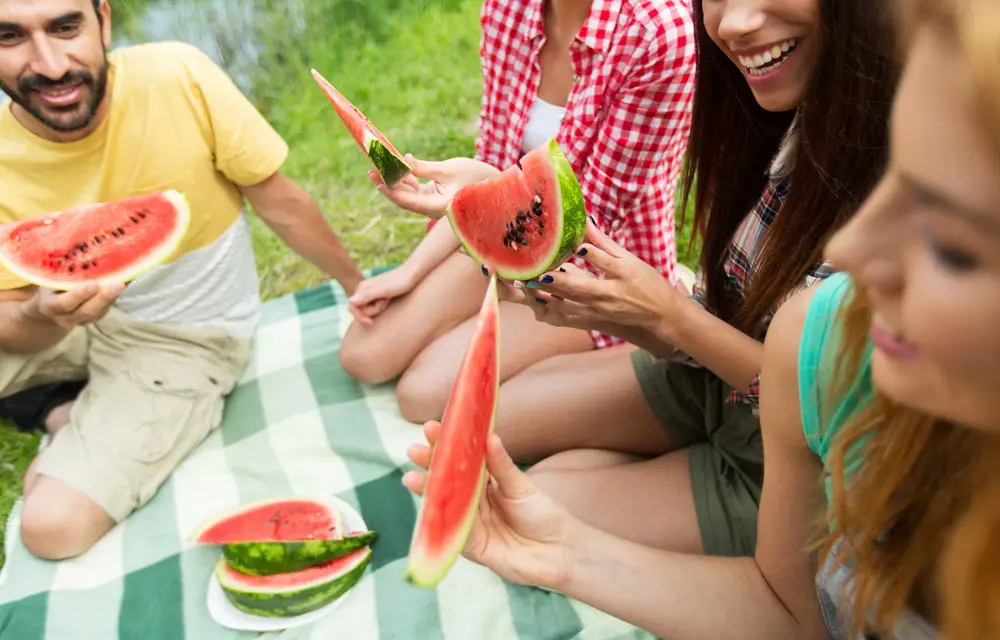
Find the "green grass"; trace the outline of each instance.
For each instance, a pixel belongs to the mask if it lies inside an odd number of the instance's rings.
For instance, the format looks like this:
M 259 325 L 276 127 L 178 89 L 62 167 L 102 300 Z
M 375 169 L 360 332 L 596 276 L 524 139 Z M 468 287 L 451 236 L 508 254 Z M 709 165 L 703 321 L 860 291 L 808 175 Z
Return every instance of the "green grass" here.
M 315 197 L 354 258 L 364 268 L 402 262 L 423 235 L 427 219 L 398 210 L 375 192 L 365 175 L 370 166 L 311 77 L 309 68 L 316 68 L 363 111 L 400 149 L 426 160 L 473 154 L 480 93 L 478 49 L 480 0 L 315 0 L 300 3 L 257 0 L 257 20 L 231 22 L 215 0 L 173 0 L 177 32 L 167 31 L 167 37 L 184 39 L 193 22 L 210 34 L 227 68 L 248 78 L 253 101 L 290 145 L 291 154 L 284 170 Z M 322 282 L 322 273 L 291 252 L 255 217 L 251 224 L 263 299 L 269 299 Z M 21 491 L 20 479 L 37 448 L 37 439 L 0 424 L 0 517 L 5 518 Z M 146 39 L 144 22 L 148 3 L 143 0 L 112 0 L 116 28 L 134 42 Z M 681 260 L 693 267 L 694 255 L 686 252 L 690 229 L 677 234 Z M 246 64 L 247 43 L 254 43 L 257 60 Z M 206 15 L 217 17 L 217 24 L 204 24 Z M 0 529 L 0 565 L 3 534 Z

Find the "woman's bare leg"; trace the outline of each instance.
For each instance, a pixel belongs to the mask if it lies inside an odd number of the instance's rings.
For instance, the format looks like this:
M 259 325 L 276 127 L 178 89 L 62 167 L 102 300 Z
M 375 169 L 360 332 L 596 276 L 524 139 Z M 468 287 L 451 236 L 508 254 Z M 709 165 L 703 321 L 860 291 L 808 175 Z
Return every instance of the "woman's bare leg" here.
M 453 329 L 436 339 L 414 359 L 398 383 L 397 398 L 401 412 L 406 419 L 418 423 L 441 418 L 457 373 L 468 347 L 477 318 L 473 315 Z M 501 348 L 500 377 L 502 382 L 515 378 L 532 365 L 565 354 L 593 351 L 593 343 L 589 333 L 581 330 L 555 327 L 536 321 L 531 309 L 519 304 L 500 302 L 500 326 Z M 504 385 L 501 390 L 501 407 L 506 393 Z
M 584 522 L 617 536 L 651 547 L 684 553 L 701 554 L 703 549 L 691 485 L 687 451 L 679 450 L 656 458 L 635 461 L 628 456 L 611 452 L 582 450 L 564 452 L 546 460 L 529 471 L 535 482 Z
M 376 384 L 388 381 L 402 374 L 420 352 L 436 338 L 446 333 L 476 313 L 482 303 L 488 282 L 478 265 L 467 256 L 456 251 L 439 265 L 408 294 L 392 301 L 386 310 L 376 316 L 373 327 L 353 322 L 345 334 L 340 349 L 340 358 L 343 367 L 351 376 L 362 382 Z
M 513 458 L 520 463 L 533 463 L 558 453 L 578 449 L 601 449 L 647 457 L 662 455 L 674 448 L 663 427 L 647 405 L 631 363 L 630 355 L 635 346 L 622 345 L 604 349 L 553 357 L 528 368 L 502 385 L 496 430 Z

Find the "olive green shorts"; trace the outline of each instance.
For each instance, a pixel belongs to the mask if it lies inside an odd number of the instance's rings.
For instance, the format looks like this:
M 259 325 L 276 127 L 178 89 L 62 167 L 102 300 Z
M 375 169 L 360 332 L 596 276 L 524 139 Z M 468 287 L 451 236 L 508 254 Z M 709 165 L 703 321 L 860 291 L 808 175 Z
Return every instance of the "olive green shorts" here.
M 759 500 L 763 479 L 763 453 L 759 422 L 748 405 L 725 402 L 733 389 L 707 369 L 656 360 L 646 350 L 635 350 L 632 355 L 633 366 L 647 403 L 676 447 L 689 453 L 691 483 L 704 551 L 708 555 L 745 556 L 754 554 Z

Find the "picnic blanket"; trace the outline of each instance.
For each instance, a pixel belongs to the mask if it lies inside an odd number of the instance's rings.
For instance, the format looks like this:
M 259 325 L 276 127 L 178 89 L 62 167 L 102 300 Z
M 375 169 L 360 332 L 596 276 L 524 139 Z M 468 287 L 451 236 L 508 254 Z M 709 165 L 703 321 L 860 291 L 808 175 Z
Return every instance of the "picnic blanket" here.
M 420 590 L 401 578 L 419 503 L 401 484 L 402 475 L 411 465 L 404 452 L 411 443 L 422 441 L 422 430 L 399 415 L 392 385 L 363 386 L 346 374 L 336 353 L 350 318 L 342 288 L 333 282 L 265 303 L 251 364 L 229 400 L 221 425 L 180 467 L 146 506 L 113 530 L 86 555 L 62 562 L 45 562 L 32 557 L 19 541 L 18 506 L 8 525 L 7 563 L 0 577 L 0 640 L 186 640 L 251 638 L 385 640 L 542 640 L 647 638 L 651 636 L 601 612 L 553 592 L 508 583 L 486 569 L 462 558 L 436 590 Z M 380 538 L 373 546 L 372 565 L 344 602 L 328 616 L 308 626 L 263 634 L 234 631 L 218 625 L 210 616 L 206 603 L 207 586 L 220 549 L 190 545 L 185 539 L 203 520 L 242 502 L 280 494 L 333 495 L 353 505 Z

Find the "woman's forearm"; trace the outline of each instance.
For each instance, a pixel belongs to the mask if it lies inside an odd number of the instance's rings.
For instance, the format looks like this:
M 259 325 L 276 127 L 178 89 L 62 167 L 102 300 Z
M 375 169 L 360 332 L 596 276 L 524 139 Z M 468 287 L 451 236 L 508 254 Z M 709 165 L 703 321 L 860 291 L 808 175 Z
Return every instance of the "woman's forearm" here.
M 674 640 L 702 640 L 706 638 L 745 638 L 810 640 L 824 636 L 800 624 L 776 595 L 751 557 L 715 557 L 664 552 L 630 542 L 581 524 L 581 529 L 569 552 L 570 572 L 564 584 L 552 585 L 558 591 L 663 638 Z
M 741 390 L 750 385 L 760 369 L 763 361 L 763 344 L 747 335 L 710 313 L 703 306 L 684 301 L 675 313 L 665 316 L 652 332 L 664 345 L 679 348 L 736 390 Z M 668 349 L 664 348 L 658 355 L 663 356 Z
M 437 222 L 405 262 L 406 266 L 414 271 L 417 280 L 422 279 L 449 256 L 459 248 L 460 244 L 448 221 L 443 219 Z

